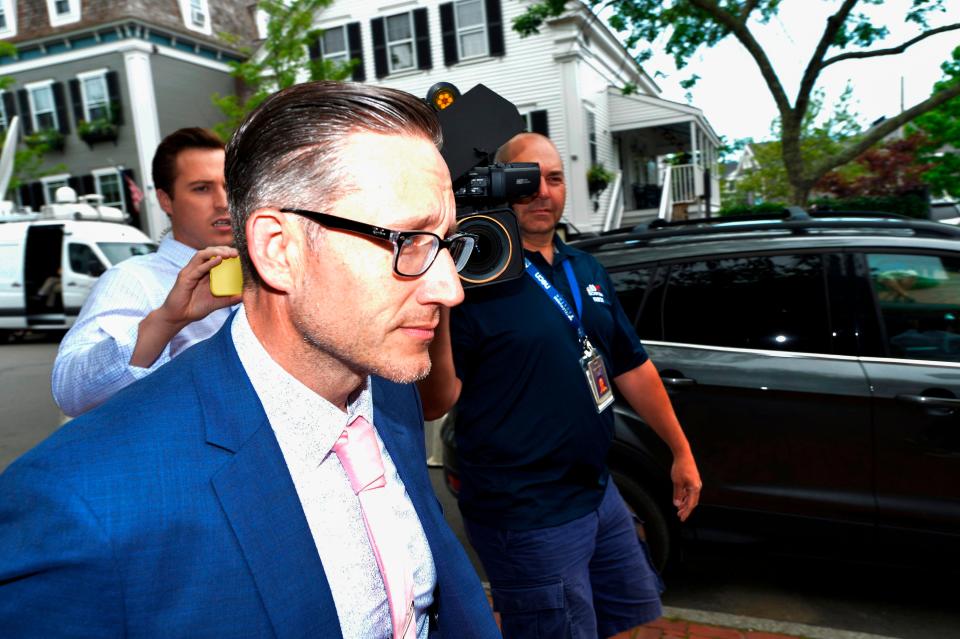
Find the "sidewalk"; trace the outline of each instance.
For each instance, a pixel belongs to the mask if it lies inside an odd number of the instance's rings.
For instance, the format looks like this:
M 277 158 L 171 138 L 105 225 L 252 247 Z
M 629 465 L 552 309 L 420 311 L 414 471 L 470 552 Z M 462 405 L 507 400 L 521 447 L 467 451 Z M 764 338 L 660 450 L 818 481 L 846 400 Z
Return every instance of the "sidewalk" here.
M 801 639 L 796 635 L 788 635 L 756 630 L 742 630 L 734 628 L 691 622 L 685 620 L 664 617 L 634 630 L 627 635 L 627 639 Z

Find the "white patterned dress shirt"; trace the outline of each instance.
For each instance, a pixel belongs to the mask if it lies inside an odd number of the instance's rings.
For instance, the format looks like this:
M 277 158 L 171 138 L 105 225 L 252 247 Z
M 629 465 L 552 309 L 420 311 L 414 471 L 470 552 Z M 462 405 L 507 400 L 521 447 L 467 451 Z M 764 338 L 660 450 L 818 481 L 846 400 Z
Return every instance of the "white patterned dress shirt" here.
M 97 406 L 131 383 L 148 375 L 190 346 L 211 336 L 221 327 L 231 313 L 231 308 L 218 309 L 206 317 L 188 325 L 167 344 L 155 362 L 148 369 L 129 364 L 137 339 L 140 322 L 151 312 L 162 305 L 173 286 L 180 271 L 195 254 L 196 250 L 181 243 L 168 234 L 161 242 L 156 253 L 132 257 L 114 266 L 101 275 L 86 300 L 75 323 L 61 341 L 52 374 L 52 392 L 56 402 L 66 415 L 76 416 Z
M 370 378 L 345 413 L 305 386 L 276 363 L 265 350 L 250 328 L 244 310 L 240 307 L 230 328 L 239 358 L 258 396 L 277 439 L 295 487 L 327 578 L 336 608 L 344 639 L 383 639 L 392 636 L 391 618 L 385 589 L 363 522 L 358 498 L 353 491 L 346 473 L 332 447 L 347 425 L 360 415 L 375 426 Z M 386 484 L 397 520 L 396 533 L 404 542 L 414 566 L 414 602 L 418 639 L 426 639 L 429 631 L 427 610 L 432 604 L 436 578 L 435 565 L 422 526 L 389 454 L 377 433 L 377 439 L 384 464 Z

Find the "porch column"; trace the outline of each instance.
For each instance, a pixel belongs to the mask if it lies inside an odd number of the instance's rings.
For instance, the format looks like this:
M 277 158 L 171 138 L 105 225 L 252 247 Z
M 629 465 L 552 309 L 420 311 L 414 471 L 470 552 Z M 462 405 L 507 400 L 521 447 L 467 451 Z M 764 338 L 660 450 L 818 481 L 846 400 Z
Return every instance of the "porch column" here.
M 561 65 L 560 73 L 563 99 L 564 124 L 566 132 L 566 155 L 563 159 L 567 181 L 567 202 L 565 212 L 566 218 L 580 231 L 591 230 L 591 215 L 593 211 L 588 195 L 586 173 L 589 167 L 589 154 L 583 107 L 578 75 L 578 58 L 574 55 L 564 58 L 555 58 Z
M 152 178 L 152 158 L 161 140 L 151 61 L 151 45 L 144 42 L 132 42 L 123 52 L 127 98 L 135 135 L 138 164 L 138 178 L 143 187 L 144 197 L 140 204 L 140 214 L 144 232 L 154 240 L 159 240 L 159 236 L 169 225 L 168 217 L 159 206 Z

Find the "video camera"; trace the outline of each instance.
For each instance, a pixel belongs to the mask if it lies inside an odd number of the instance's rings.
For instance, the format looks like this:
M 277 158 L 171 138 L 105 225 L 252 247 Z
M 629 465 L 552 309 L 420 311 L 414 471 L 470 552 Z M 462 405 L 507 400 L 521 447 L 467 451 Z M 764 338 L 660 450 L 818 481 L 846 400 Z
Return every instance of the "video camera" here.
M 460 274 L 464 288 L 502 282 L 522 276 L 524 269 L 521 239 L 516 217 L 508 205 L 534 197 L 539 189 L 540 169 L 537 163 L 497 163 L 493 161 L 497 149 L 524 128 L 522 117 L 514 105 L 480 83 L 463 95 L 451 83 L 441 82 L 430 87 L 426 101 L 437 110 L 444 140 L 441 152 L 451 175 L 457 209 L 458 230 L 473 233 L 479 237 L 470 261 Z

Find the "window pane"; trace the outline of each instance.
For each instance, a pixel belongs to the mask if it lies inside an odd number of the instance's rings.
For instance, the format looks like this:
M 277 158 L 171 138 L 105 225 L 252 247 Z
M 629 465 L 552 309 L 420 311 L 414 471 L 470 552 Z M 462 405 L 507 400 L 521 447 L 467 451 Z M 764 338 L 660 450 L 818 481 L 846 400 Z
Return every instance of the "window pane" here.
M 867 257 L 872 282 L 885 327 L 890 356 L 923 360 L 960 361 L 960 259 L 930 255 L 874 254 Z
M 106 95 L 105 84 L 103 76 L 84 79 L 84 88 L 86 97 L 88 104 L 92 104 L 106 101 Z
M 412 37 L 412 32 L 410 23 L 409 14 L 406 13 L 386 18 L 387 32 L 387 40 L 391 42 L 399 40 L 407 39 Z
M 57 180 L 55 181 L 49 181 L 44 183 L 45 191 L 46 191 L 47 203 L 53 203 L 56 201 L 55 197 L 55 193 L 57 189 L 63 186 L 67 186 L 68 184 L 67 180 Z
M 55 5 L 56 13 L 59 15 L 63 15 L 69 13 L 70 9 L 69 0 L 56 0 Z
M 338 27 L 324 32 L 323 37 L 323 50 L 325 58 L 329 57 L 329 54 L 342 52 L 346 50 L 346 41 L 343 27 Z
M 35 111 L 40 112 L 53 110 L 53 106 L 52 89 L 48 86 L 46 87 L 32 89 L 32 93 Z
M 395 71 L 410 68 L 414 66 L 413 55 L 413 48 L 412 44 L 401 44 L 397 45 L 391 45 L 390 49 L 391 70 Z
M 111 264 L 115 265 L 124 260 L 135 256 L 148 254 L 157 251 L 157 246 L 153 244 L 120 242 L 98 242 L 97 245 L 100 249 L 107 257 Z
M 96 277 L 102 274 L 105 268 L 100 260 L 89 246 L 80 244 L 68 244 L 68 256 L 71 270 L 76 273 L 89 275 Z
M 671 268 L 663 304 L 663 338 L 669 341 L 755 349 L 808 352 L 830 352 L 830 334 L 822 260 L 820 255 L 780 255 L 715 259 L 676 265 Z
M 51 129 L 56 129 L 57 127 L 53 113 L 47 112 L 49 113 L 36 114 L 37 127 L 42 130 Z
M 97 184 L 97 192 L 104 197 L 103 204 L 120 208 L 123 208 L 123 203 L 120 186 L 119 176 L 115 173 L 111 174 L 102 174 L 96 176 Z
M 485 34 L 482 30 L 477 32 L 462 34 L 460 40 L 461 52 L 461 56 L 465 58 L 473 56 L 477 56 L 486 55 L 487 51 Z
M 652 268 L 642 268 L 630 271 L 610 273 L 618 298 L 630 322 L 635 323 L 651 278 L 652 272 Z
M 459 28 L 478 25 L 483 25 L 483 12 L 480 0 L 468 0 L 456 3 L 457 15 L 457 24 Z

